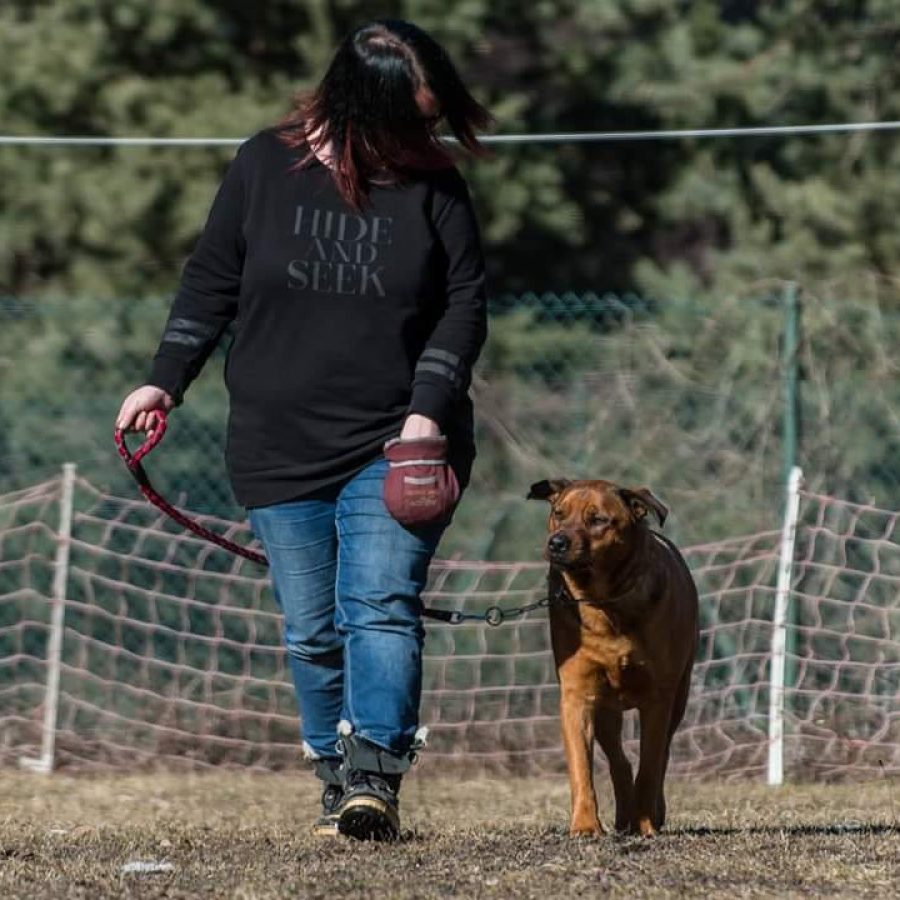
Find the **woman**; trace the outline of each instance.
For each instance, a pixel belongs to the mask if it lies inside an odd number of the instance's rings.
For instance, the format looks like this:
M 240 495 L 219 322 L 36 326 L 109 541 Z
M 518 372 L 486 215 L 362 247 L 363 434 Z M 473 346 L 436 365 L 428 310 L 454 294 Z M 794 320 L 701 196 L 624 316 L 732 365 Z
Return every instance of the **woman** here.
M 467 91 L 443 49 L 422 30 L 401 20 L 379 20 L 353 31 L 340 46 L 321 84 L 279 126 L 259 132 L 241 146 L 220 187 L 201 238 L 186 267 L 147 382 L 123 401 L 117 427 L 152 431 L 155 410 L 175 407 L 229 323 L 235 327 L 225 371 L 230 407 L 226 456 L 233 488 L 267 554 L 303 725 L 305 752 L 325 784 L 316 832 L 389 840 L 400 832 L 397 795 L 401 778 L 422 742 L 418 721 L 422 668 L 421 600 L 427 569 L 458 493 L 467 482 L 474 457 L 472 410 L 466 389 L 486 332 L 484 263 L 476 221 L 465 182 L 434 131 L 441 119 L 472 154 L 485 154 L 475 135 L 492 117 Z M 401 475 L 424 456 L 447 487 L 436 508 L 405 515 L 418 501 L 403 494 L 436 479 Z

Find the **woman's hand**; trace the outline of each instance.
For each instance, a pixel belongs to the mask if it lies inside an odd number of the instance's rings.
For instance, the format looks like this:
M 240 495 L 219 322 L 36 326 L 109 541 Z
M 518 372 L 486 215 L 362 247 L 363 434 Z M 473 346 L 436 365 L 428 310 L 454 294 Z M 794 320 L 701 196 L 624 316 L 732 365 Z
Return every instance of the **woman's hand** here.
M 143 385 L 130 393 L 123 402 L 116 420 L 116 427 L 121 430 L 143 431 L 149 433 L 153 431 L 156 423 L 156 410 L 170 411 L 175 405 L 171 396 L 163 389 L 150 385 Z
M 417 414 L 410 414 L 405 421 L 400 436 L 402 440 L 434 437 L 438 437 L 441 433 L 438 423 L 424 416 Z

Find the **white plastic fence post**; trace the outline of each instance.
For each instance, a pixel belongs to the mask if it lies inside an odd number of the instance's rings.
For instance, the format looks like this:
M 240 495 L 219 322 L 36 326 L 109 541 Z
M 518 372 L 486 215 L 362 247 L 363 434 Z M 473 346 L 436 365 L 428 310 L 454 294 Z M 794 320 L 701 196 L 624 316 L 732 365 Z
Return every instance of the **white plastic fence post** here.
M 799 505 L 799 493 L 802 476 L 801 468 L 795 466 L 791 469 L 788 481 L 782 533 L 773 622 L 770 669 L 771 673 L 770 696 L 768 723 L 769 736 L 767 781 L 769 785 L 782 785 L 784 777 L 784 712 L 785 702 L 786 625 L 790 596 Z
M 38 759 L 21 758 L 21 765 L 34 771 L 48 773 L 53 770 L 55 759 L 55 743 L 58 709 L 61 661 L 69 564 L 76 465 L 72 463 L 65 463 L 62 470 L 59 525 L 56 549 L 52 590 L 52 607 L 47 656 L 47 680 L 44 704 L 41 755 Z

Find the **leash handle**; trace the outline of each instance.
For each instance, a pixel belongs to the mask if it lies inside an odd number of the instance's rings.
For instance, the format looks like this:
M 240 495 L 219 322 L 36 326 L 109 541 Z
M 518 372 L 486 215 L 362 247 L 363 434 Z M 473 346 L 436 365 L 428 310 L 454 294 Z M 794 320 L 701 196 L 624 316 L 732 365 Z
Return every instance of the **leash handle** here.
M 156 417 L 156 424 L 153 430 L 133 454 L 129 451 L 125 441 L 125 433 L 122 429 L 116 428 L 114 434 L 114 439 L 119 453 L 129 470 L 134 471 L 139 465 L 142 459 L 152 451 L 161 441 L 167 431 L 167 415 L 163 409 L 153 410 Z

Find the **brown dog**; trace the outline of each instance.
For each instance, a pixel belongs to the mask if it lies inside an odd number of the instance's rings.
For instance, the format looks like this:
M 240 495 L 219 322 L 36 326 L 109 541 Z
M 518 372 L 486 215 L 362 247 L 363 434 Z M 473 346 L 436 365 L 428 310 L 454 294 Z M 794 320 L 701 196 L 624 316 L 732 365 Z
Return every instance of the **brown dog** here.
M 565 479 L 533 484 L 527 497 L 547 500 L 551 503 L 545 554 L 550 564 L 550 613 L 551 639 L 561 691 L 561 723 L 572 797 L 570 834 L 604 833 L 598 818 L 592 768 L 594 737 L 608 758 L 615 796 L 616 828 L 653 837 L 666 819 L 663 786 L 672 735 L 684 715 L 698 635 L 698 594 L 689 569 L 674 544 L 648 528 L 646 518 L 652 512 L 662 526 L 669 510 L 646 488 L 626 489 L 602 480 L 571 482 Z M 624 710 L 638 708 L 640 719 L 640 763 L 636 781 L 620 740 Z

